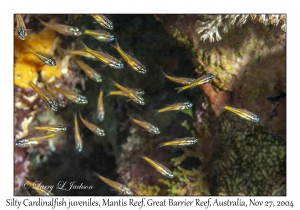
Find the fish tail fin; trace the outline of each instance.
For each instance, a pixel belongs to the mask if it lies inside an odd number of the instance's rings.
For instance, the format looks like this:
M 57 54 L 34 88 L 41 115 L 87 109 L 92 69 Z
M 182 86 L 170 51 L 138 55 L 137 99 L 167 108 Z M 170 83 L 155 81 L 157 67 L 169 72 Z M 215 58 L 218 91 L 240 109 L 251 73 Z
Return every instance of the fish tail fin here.
M 164 71 L 160 70 L 164 75 L 166 78 L 167 75 Z
M 154 117 L 160 113 L 158 109 L 156 110 L 154 110 L 152 111 L 154 115 L 153 114 Z
M 101 175 L 94 171 L 93 172 L 93 176 L 98 177 L 98 179 Z
M 77 112 L 76 112 L 72 114 L 74 115 L 73 116 L 76 121 L 77 119 Z
M 83 50 L 89 49 L 88 48 L 81 39 L 80 41 L 79 39 L 79 44 L 80 48 L 83 48 Z
M 141 158 L 145 159 L 146 156 L 144 155 L 140 155 Z
M 115 86 L 116 85 L 118 84 L 114 81 L 114 80 L 110 78 L 111 84 Z
M 177 88 L 173 88 L 178 91 L 177 92 L 177 93 L 181 92 L 186 89 L 183 87 L 179 87 Z
M 165 145 L 164 141 L 163 143 L 161 143 L 157 146 L 160 147 L 164 147 Z

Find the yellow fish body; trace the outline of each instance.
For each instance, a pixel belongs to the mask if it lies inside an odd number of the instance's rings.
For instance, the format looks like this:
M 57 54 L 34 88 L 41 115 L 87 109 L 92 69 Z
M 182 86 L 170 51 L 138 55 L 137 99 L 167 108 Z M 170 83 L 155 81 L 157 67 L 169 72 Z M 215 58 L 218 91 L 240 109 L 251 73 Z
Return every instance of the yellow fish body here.
M 191 107 L 192 107 L 192 103 L 188 102 L 179 102 L 181 103 L 176 103 L 168 106 L 164 108 L 158 110 L 157 113 L 159 113 L 171 111 L 178 111 L 187 109 Z
M 117 88 L 118 88 L 124 93 L 125 93 L 126 96 L 135 102 L 141 105 L 145 105 L 144 99 L 139 95 L 137 94 L 136 93 L 132 88 L 128 88 L 121 85 L 117 83 L 111 79 L 111 80 Z
M 37 19 L 45 26 L 61 34 L 69 36 L 81 36 L 82 32 L 80 31 L 78 27 L 71 26 L 57 23 L 53 23 L 45 22 L 38 18 L 38 17 L 34 17 Z
M 120 69 L 124 67 L 122 62 L 119 60 L 108 54 L 103 52 L 99 47 L 97 51 L 96 51 L 89 48 L 82 42 L 81 42 L 86 52 L 90 53 L 92 55 L 102 62 L 104 63 L 104 64 L 116 69 Z
M 81 152 L 83 148 L 83 142 L 80 131 L 77 118 L 77 113 L 74 113 L 74 127 L 75 127 L 74 129 L 75 133 L 74 138 L 75 136 L 75 145 L 78 152 Z
M 100 92 L 97 105 L 97 117 L 101 123 L 104 119 L 105 113 L 104 107 L 103 96 L 103 91 L 101 88 Z
M 91 16 L 93 17 L 96 22 L 97 22 L 103 27 L 107 29 L 111 30 L 113 29 L 113 25 L 112 21 L 109 20 L 106 16 L 99 14 L 92 14 Z
M 43 100 L 47 106 L 53 110 L 53 111 L 57 111 L 57 105 L 56 101 L 52 98 L 51 94 L 50 94 L 46 91 L 37 87 L 31 80 L 29 83 L 29 86 L 33 88 Z
M 132 118 L 132 120 L 133 122 L 147 130 L 147 131 L 151 133 L 158 134 L 160 133 L 159 129 L 153 125 L 147 122 L 135 119 L 136 118 Z
M 66 131 L 66 127 L 61 125 L 49 125 L 47 126 L 34 126 L 34 129 L 37 130 L 52 132 L 56 133 L 57 132 L 61 132 Z
M 198 139 L 193 137 L 184 137 L 186 138 L 182 138 L 175 140 L 167 142 L 166 142 L 159 144 L 159 147 L 168 146 L 186 146 L 196 144 L 198 141 Z
M 96 39 L 101 42 L 110 42 L 114 40 L 114 36 L 112 35 L 108 32 L 104 30 L 91 30 L 83 28 L 83 33 L 87 35 L 93 36 Z
M 45 140 L 51 138 L 52 138 L 56 135 L 53 133 L 43 136 L 38 137 L 34 137 L 28 138 L 30 137 L 23 138 L 16 141 L 16 146 L 25 148 L 26 147 L 31 147 L 36 146 Z
M 116 40 L 115 38 L 116 46 L 112 45 L 111 46 L 115 48 L 119 53 L 132 69 L 140 73 L 144 74 L 148 71 L 146 71 L 146 67 L 142 64 L 136 59 L 123 51 L 120 47 L 119 42 L 118 44 L 117 38 Z
M 23 19 L 21 15 L 20 14 L 16 14 L 16 20 L 17 24 L 16 25 L 16 29 L 18 36 L 21 40 L 25 40 L 27 36 L 27 32 L 25 24 Z
M 191 84 L 195 79 L 190 78 L 176 77 L 170 76 L 166 74 L 162 71 L 162 72 L 166 78 L 172 81 L 180 84 L 187 85 Z
M 184 90 L 195 87 L 199 85 L 205 84 L 206 83 L 210 81 L 214 78 L 214 75 L 210 73 L 208 74 L 207 74 L 199 78 L 194 80 L 194 81 L 187 85 L 183 87 L 176 88 L 174 89 L 179 91 L 176 93 L 178 93 Z
M 98 73 L 92 68 L 86 64 L 82 61 L 74 57 L 73 58 L 78 65 L 85 73 L 89 78 L 97 82 L 101 82 L 102 81 L 101 77 L 102 76 Z
M 101 136 L 105 136 L 104 130 L 101 129 L 95 125 L 82 118 L 81 114 L 79 112 L 80 118 L 81 120 L 84 125 L 91 131 L 95 134 Z
M 236 115 L 240 116 L 240 117 L 253 122 L 257 122 L 259 121 L 259 117 L 253 113 L 250 112 L 244 109 L 241 109 L 232 107 L 225 105 L 224 109 L 225 109 L 236 114 Z
M 143 155 L 143 156 L 140 157 L 143 158 L 145 160 L 157 170 L 157 171 L 166 176 L 169 178 L 173 178 L 173 175 L 171 171 L 161 164 L 155 161 L 154 161 L 147 157 Z
M 131 190 L 124 185 L 109 179 L 102 176 L 95 172 L 93 172 L 95 176 L 99 177 L 100 179 L 108 185 L 116 190 L 121 193 L 127 195 L 132 195 L 132 194 Z
M 66 90 L 56 87 L 55 86 L 55 90 L 66 97 L 67 98 L 74 102 L 78 104 L 87 104 L 88 102 L 85 96 L 83 96 L 75 92 Z
M 56 62 L 55 59 L 52 58 L 48 55 L 44 53 L 40 52 L 38 52 L 30 48 L 28 48 L 29 52 L 33 53 L 36 56 L 45 64 L 49 66 L 56 66 Z

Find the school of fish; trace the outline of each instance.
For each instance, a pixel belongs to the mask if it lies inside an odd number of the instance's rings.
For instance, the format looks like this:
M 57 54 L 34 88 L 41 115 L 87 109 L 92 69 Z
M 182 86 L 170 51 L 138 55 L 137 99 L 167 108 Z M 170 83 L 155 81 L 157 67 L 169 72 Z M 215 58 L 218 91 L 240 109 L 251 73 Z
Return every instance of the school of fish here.
M 131 69 L 139 73 L 144 74 L 148 73 L 146 67 L 134 57 L 125 52 L 120 46 L 118 40 L 109 32 L 105 30 L 91 30 L 84 28 L 80 31 L 78 27 L 55 23 L 49 23 L 44 21 L 37 17 L 35 17 L 45 26 L 61 34 L 68 36 L 79 37 L 83 35 L 89 35 L 101 42 L 110 42 L 115 41 L 115 45 L 112 45 Z M 96 82 L 102 82 L 103 79 L 110 79 L 108 78 L 102 78 L 100 74 L 76 56 L 79 56 L 102 62 L 103 64 L 115 69 L 120 69 L 124 68 L 123 62 L 103 51 L 99 48 L 95 50 L 88 48 L 81 40 L 82 49 L 74 50 L 71 53 L 73 59 L 76 63 L 90 79 Z M 59 94 L 73 102 L 79 104 L 87 104 L 88 101 L 86 97 L 76 92 L 57 86 L 52 87 L 48 84 L 44 83 L 43 87 L 39 87 L 31 81 L 27 84 L 35 91 L 44 102 L 47 107 L 54 111 L 58 111 L 58 107 L 64 107 L 66 106 L 57 94 Z M 34 130 L 48 132 L 47 134 L 31 136 L 27 136 L 23 138 L 16 140 L 15 145 L 19 147 L 34 147 L 54 137 L 59 132 L 63 132 L 67 130 L 66 126 L 60 125 L 40 125 L 34 127 Z M 78 115 L 82 124 L 88 128 L 94 134 L 100 136 L 105 136 L 105 131 L 83 117 L 80 112 L 73 114 L 74 118 L 74 135 L 75 147 L 78 152 L 82 152 L 84 148 L 84 140 L 82 137 L 79 124 Z M 185 86 L 176 88 L 178 92 L 199 86 L 208 82 L 214 79 L 214 75 L 209 73 L 198 78 L 190 78 L 176 77 L 168 75 L 164 72 L 161 73 L 169 80 Z M 107 95 L 114 95 L 126 97 L 131 101 L 141 105 L 147 104 L 141 96 L 146 93 L 143 90 L 124 86 L 111 79 L 112 83 L 119 90 L 111 91 Z M 96 172 L 93 172 L 95 176 L 120 193 L 126 195 L 132 195 L 131 190 L 126 186 L 102 176 Z M 192 137 L 185 137 L 176 139 L 171 141 L 160 143 L 157 147 L 174 146 L 188 146 L 196 144 L 199 139 Z M 225 105 L 223 108 L 239 116 L 244 119 L 254 122 L 259 122 L 258 116 L 245 109 L 240 109 Z M 188 102 L 175 102 L 158 110 L 155 110 L 156 114 L 173 111 L 179 111 L 192 108 L 193 104 Z M 173 172 L 160 163 L 142 154 L 139 156 L 150 164 L 156 170 L 163 175 L 169 178 L 173 178 Z M 150 133 L 158 135 L 161 134 L 159 128 L 144 120 L 131 117 L 131 121 Z M 25 40 L 27 36 L 27 30 L 21 14 L 15 15 L 16 21 L 16 33 L 21 40 Z M 52 66 L 56 65 L 55 59 L 45 53 L 37 51 L 28 47 L 28 52 L 32 53 L 40 59 L 45 65 Z M 113 23 L 106 16 L 97 14 L 92 14 L 94 21 L 104 28 L 109 30 L 113 30 Z M 102 88 L 98 96 L 97 111 L 97 118 L 100 122 L 104 121 L 105 114 L 104 105 L 104 93 Z M 51 192 L 36 188 L 34 188 L 39 195 L 53 195 Z M 33 182 L 26 180 L 28 186 L 33 186 Z

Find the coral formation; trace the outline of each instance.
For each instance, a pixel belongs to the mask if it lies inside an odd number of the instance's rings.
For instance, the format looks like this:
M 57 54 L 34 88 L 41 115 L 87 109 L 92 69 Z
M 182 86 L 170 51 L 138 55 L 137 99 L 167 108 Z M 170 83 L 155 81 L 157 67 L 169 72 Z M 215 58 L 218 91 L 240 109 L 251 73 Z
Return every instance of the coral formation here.
M 195 31 L 197 27 L 197 20 L 202 18 L 202 16 L 192 15 L 156 15 L 157 19 L 162 21 L 165 29 L 181 44 L 191 49 L 194 54 L 195 62 L 200 63 L 197 70 L 200 75 L 210 72 L 214 74 L 213 86 L 210 84 L 202 85 L 203 89 L 210 99 L 214 111 L 217 116 L 223 112 L 222 107 L 226 104 L 231 104 L 235 106 L 240 106 L 258 115 L 260 119 L 260 123 L 273 131 L 274 135 L 279 136 L 285 139 L 285 124 L 280 123 L 286 120 L 285 112 L 278 112 L 279 107 L 284 107 L 283 101 L 286 91 L 286 36 L 279 26 L 275 26 L 269 27 L 263 24 L 258 24 L 247 22 L 240 27 L 231 30 L 223 36 L 222 41 L 213 43 L 201 42 L 199 35 Z M 223 18 L 221 15 L 212 15 L 208 18 Z M 268 20 L 272 22 L 273 18 L 269 17 Z
M 24 195 L 26 192 L 20 188 L 25 176 L 33 180 L 41 180 L 46 184 L 56 185 L 61 180 L 75 181 L 87 185 L 92 185 L 93 189 L 68 191 L 54 190 L 53 195 L 116 195 L 114 191 L 97 177 L 92 176 L 94 171 L 110 179 L 126 185 L 136 195 L 285 195 L 286 181 L 285 126 L 286 112 L 286 73 L 285 69 L 286 53 L 285 16 L 268 15 L 264 16 L 230 15 L 156 15 L 108 15 L 114 26 L 110 33 L 119 39 L 123 48 L 134 53 L 147 69 L 147 73 L 143 75 L 130 70 L 128 64 L 124 62 L 124 69 L 112 69 L 108 66 L 104 66 L 98 61 L 81 58 L 97 72 L 101 72 L 102 82 L 96 82 L 88 79 L 71 58 L 71 51 L 79 49 L 78 41 L 48 29 L 30 15 L 24 15 L 25 25 L 33 29 L 25 41 L 15 39 L 15 140 L 33 133 L 31 128 L 35 125 L 48 124 L 62 124 L 68 128 L 65 132 L 37 147 L 25 149 L 15 147 L 15 194 Z M 55 112 L 47 108 L 35 91 L 26 85 L 31 80 L 42 89 L 47 81 L 51 87 L 56 86 L 83 94 L 89 102 L 84 105 L 78 105 L 59 95 L 66 105 Z M 143 90 L 144 105 L 137 104 L 122 97 L 114 96 L 104 97 L 105 120 L 100 122 L 97 116 L 97 101 L 100 89 L 106 94 L 115 88 L 110 79 L 114 80 L 122 85 Z M 43 15 L 37 16 L 47 22 L 52 19 L 62 23 L 94 30 L 101 28 L 98 24 L 92 24 L 93 18 L 86 15 Z M 179 93 L 175 90 L 179 85 L 165 78 L 164 73 L 175 77 L 196 78 L 211 72 L 215 77 L 212 82 Z M 105 136 L 95 135 L 79 121 L 79 130 L 83 137 L 83 149 L 80 153 L 75 150 L 73 113 L 81 113 L 84 118 L 105 131 Z M 249 122 L 223 109 L 225 104 L 237 107 L 241 106 L 258 115 L 261 120 L 257 123 Z M 99 47 L 118 59 L 116 50 L 107 43 L 101 43 L 92 37 L 83 34 L 79 39 L 93 50 Z M 52 55 L 57 61 L 58 65 L 54 67 L 45 66 L 34 56 L 26 52 L 25 44 L 34 49 Z M 159 147 L 160 143 L 184 137 L 194 137 L 199 140 L 196 144 L 185 147 Z M 166 178 L 143 160 L 142 154 L 162 164 L 173 172 L 174 178 Z M 161 113 L 155 111 L 168 105 L 187 101 L 194 105 L 187 110 Z M 131 118 L 142 119 L 156 126 L 160 132 L 156 134 L 150 133 L 132 122 Z M 218 28 L 236 24 L 241 27 L 232 28 L 226 33 L 218 32 Z M 202 42 L 206 39 L 212 41 L 217 33 L 218 42 Z M 254 23 L 246 20 L 252 18 L 264 23 Z

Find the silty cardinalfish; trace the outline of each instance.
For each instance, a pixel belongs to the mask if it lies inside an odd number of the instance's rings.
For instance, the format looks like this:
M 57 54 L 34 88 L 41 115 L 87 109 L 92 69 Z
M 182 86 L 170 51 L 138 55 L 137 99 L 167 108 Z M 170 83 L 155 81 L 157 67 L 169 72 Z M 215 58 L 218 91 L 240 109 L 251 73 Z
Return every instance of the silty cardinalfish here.
M 82 118 L 81 113 L 79 113 L 80 118 L 83 124 L 91 131 L 95 134 L 101 136 L 105 136 L 104 130 L 102 129 L 101 129 L 95 125 Z
M 23 19 L 21 15 L 20 14 L 16 14 L 16 20 L 17 24 L 16 25 L 16 29 L 18 36 L 21 40 L 25 40 L 27 36 L 27 32 L 25 24 Z
M 53 133 L 43 136 L 37 137 L 27 137 L 20 139 L 16 141 L 16 146 L 21 147 L 31 147 L 36 146 L 42 142 L 47 139 L 53 138 L 56 135 Z
M 124 185 L 109 179 L 102 176 L 95 172 L 93 172 L 95 176 L 99 177 L 100 179 L 108 185 L 116 190 L 121 193 L 125 195 L 132 195 L 132 194 L 131 190 Z
M 140 73 L 144 74 L 148 71 L 146 71 L 146 67 L 142 64 L 136 59 L 123 51 L 120 47 L 119 42 L 118 44 L 117 38 L 116 40 L 115 38 L 116 46 L 112 45 L 111 46 L 115 48 L 119 53 L 132 69 Z
M 166 74 L 162 71 L 161 71 L 167 79 L 168 79 L 172 81 L 180 84 L 187 85 L 191 84 L 195 79 L 190 78 L 176 77 L 170 76 Z
M 115 58 L 107 53 L 105 53 L 98 47 L 97 51 L 93 50 L 89 48 L 81 41 L 81 42 L 83 46 L 85 51 L 89 53 L 95 57 L 106 65 L 107 65 L 115 69 L 120 69 L 124 67 L 122 62 L 119 60 Z
M 168 106 L 164 108 L 160 109 L 156 111 L 157 115 L 159 113 L 171 111 L 178 111 L 187 109 L 191 107 L 192 107 L 192 103 L 188 102 L 179 102 L 181 103 L 176 103 Z
M 35 18 L 39 20 L 43 25 L 61 34 L 69 36 L 81 36 L 82 32 L 80 31 L 78 27 L 71 26 L 57 23 L 51 23 L 42 21 L 42 20 L 35 16 Z
M 257 122 L 259 121 L 259 117 L 253 113 L 251 113 L 251 112 L 244 109 L 235 108 L 225 105 L 224 108 L 225 109 L 236 114 L 236 115 L 240 116 L 240 117 L 253 122 Z
M 207 74 L 199 78 L 194 80 L 194 81 L 187 85 L 183 87 L 176 88 L 174 89 L 179 91 L 176 93 L 178 93 L 184 90 L 195 87 L 196 86 L 204 84 L 210 81 L 214 78 L 214 75 L 210 73 L 208 74 Z
M 143 155 L 139 157 L 143 158 L 145 160 L 154 167 L 157 171 L 166 176 L 169 178 L 173 178 L 173 175 L 171 171 L 167 168 L 161 164 L 155 161 L 154 161 L 147 157 Z
M 186 146 L 196 144 L 198 141 L 198 139 L 193 137 L 184 137 L 186 138 L 182 138 L 171 141 L 166 142 L 159 144 L 159 147 L 170 146 Z
M 82 29 L 84 34 L 89 35 L 93 37 L 97 40 L 101 42 L 110 42 L 114 40 L 114 36 L 109 33 L 108 31 L 102 30 L 90 30 L 83 27 L 83 29 Z
M 147 131 L 151 133 L 158 134 L 160 133 L 159 129 L 153 125 L 145 121 L 138 120 L 134 118 L 131 118 L 131 119 L 133 122 L 147 130 Z
M 75 135 L 74 133 L 75 141 L 75 145 L 78 152 L 81 152 L 83 148 L 83 142 L 80 131 L 77 118 L 77 113 L 74 113 L 74 125 L 75 129 L 74 127 Z
M 57 111 L 57 105 L 56 101 L 52 98 L 51 94 L 50 94 L 45 90 L 38 88 L 31 80 L 29 83 L 29 86 L 33 88 L 43 100 L 49 108 L 51 108 L 53 111 Z
M 104 107 L 103 96 L 103 91 L 101 88 L 100 92 L 97 105 L 97 117 L 101 123 L 104 119 L 105 111 Z
M 55 86 L 55 90 L 59 93 L 61 93 L 61 94 L 69 99 L 74 102 L 78 104 L 87 104 L 88 102 L 85 96 L 83 96 L 77 93 L 72 91 L 66 90 L 56 87 Z
M 74 56 L 73 58 L 77 64 L 85 73 L 89 78 L 97 82 L 101 82 L 102 81 L 101 77 L 102 76 L 98 73 L 92 68 L 88 65 L 86 64 L 82 61 L 78 59 Z
M 54 132 L 54 133 L 58 132 L 62 132 L 66 131 L 66 126 L 60 125 L 46 125 L 42 126 L 34 126 L 34 129 L 37 130 L 43 131 Z
M 112 30 L 113 28 L 113 23 L 105 16 L 101 14 L 92 14 L 91 16 L 93 17 L 96 22 L 97 22 L 103 27 L 107 29 Z
M 128 88 L 121 85 L 120 85 L 111 79 L 111 80 L 117 88 L 118 88 L 123 92 L 127 95 L 126 96 L 135 102 L 141 105 L 145 105 L 144 100 L 141 96 L 140 98 L 140 95 L 136 94 L 136 92 L 131 89 L 133 88 Z

